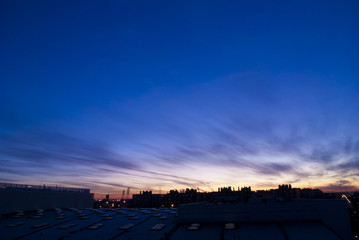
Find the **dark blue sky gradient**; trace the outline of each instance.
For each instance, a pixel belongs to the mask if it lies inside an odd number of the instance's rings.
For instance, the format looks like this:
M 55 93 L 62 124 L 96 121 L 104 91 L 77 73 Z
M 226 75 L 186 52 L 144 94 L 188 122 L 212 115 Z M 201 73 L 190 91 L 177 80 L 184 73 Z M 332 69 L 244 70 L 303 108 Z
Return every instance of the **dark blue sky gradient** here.
M 289 182 L 298 187 L 320 187 L 325 190 L 335 189 L 341 185 L 353 189 L 359 178 L 359 27 L 359 1 L 106 1 L 0 1 L 0 76 L 1 80 L 0 109 L 0 181 L 39 184 L 53 184 L 89 187 L 97 193 L 120 192 L 126 187 L 132 187 L 133 191 L 193 187 L 208 190 L 224 185 L 251 185 L 255 188 L 266 188 Z

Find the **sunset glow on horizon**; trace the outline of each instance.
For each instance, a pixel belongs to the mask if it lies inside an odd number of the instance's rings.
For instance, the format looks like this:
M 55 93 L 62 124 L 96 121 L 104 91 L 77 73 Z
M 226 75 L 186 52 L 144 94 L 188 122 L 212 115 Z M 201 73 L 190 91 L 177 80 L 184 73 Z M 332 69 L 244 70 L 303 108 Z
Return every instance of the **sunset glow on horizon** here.
M 340 2 L 283 1 L 275 2 L 220 2 L 116 1 L 83 3 L 77 2 L 52 2 L 16 4 L 12 1 L 1 1 L 0 6 L 1 21 L 0 56 L 0 182 L 87 188 L 99 199 L 106 194 L 121 196 L 123 190 L 130 188 L 130 195 L 144 191 L 166 193 L 170 190 L 191 188 L 209 192 L 225 186 L 239 187 L 251 186 L 253 190 L 277 188 L 281 183 L 300 188 L 318 188 L 325 192 L 338 191 L 355 191 L 359 186 L 359 58 L 358 1 Z

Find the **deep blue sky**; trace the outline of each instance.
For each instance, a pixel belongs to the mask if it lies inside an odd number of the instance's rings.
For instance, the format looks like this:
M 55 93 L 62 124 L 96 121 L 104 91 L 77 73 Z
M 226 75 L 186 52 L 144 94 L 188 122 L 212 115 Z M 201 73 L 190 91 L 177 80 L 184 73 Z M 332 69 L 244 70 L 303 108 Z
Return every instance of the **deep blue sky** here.
M 353 188 L 359 176 L 359 1 L 106 1 L 0 1 L 0 162 L 0 181 L 11 182 L 89 187 L 96 192 L 121 192 L 124 187 L 132 187 L 133 191 L 193 187 L 208 190 L 225 185 L 239 186 L 250 185 L 255 188 L 270 188 L 282 183 L 290 183 L 299 187 L 320 187 L 325 190 L 343 186 Z

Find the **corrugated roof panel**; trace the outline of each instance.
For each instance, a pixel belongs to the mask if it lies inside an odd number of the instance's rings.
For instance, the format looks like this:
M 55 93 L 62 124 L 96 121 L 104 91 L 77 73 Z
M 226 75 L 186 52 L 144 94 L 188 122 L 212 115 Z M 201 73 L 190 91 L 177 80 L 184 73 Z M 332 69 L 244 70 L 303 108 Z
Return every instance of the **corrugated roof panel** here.
M 336 240 L 342 239 L 338 236 L 326 226 L 323 224 L 319 222 L 310 222 L 308 223 L 295 223 L 281 224 L 284 230 L 288 236 L 290 240 L 314 239 Z
M 195 231 L 188 230 L 189 225 L 182 225 L 177 229 L 173 235 L 172 234 L 171 240 L 184 240 L 182 239 L 191 240 L 205 239 L 208 240 L 217 240 L 221 239 L 221 234 L 223 227 L 220 225 L 202 225 Z
M 264 239 L 269 240 L 284 240 L 285 236 L 278 225 L 276 224 L 237 224 L 235 230 L 225 230 L 224 233 L 224 239 L 229 240 L 241 238 L 239 239 L 243 240 L 260 240 Z

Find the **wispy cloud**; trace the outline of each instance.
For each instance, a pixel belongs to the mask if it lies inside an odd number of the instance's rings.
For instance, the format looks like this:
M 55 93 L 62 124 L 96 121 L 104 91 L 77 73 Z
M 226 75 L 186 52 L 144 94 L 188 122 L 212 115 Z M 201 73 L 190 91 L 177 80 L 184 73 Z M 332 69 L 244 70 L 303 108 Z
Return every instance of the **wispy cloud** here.
M 345 177 L 348 186 L 354 184 L 353 179 L 359 171 L 359 141 L 354 134 L 357 130 L 353 121 L 349 123 L 353 131 L 342 125 L 339 118 L 325 122 L 320 115 L 311 115 L 316 110 L 324 113 L 339 109 L 315 109 L 306 113 L 306 107 L 313 105 L 319 107 L 316 97 L 317 91 L 308 92 L 298 84 L 296 89 L 290 88 L 290 84 L 282 81 L 265 80 L 265 77 L 252 74 L 235 75 L 205 84 L 201 84 L 169 93 L 164 90 L 124 102 L 115 102 L 106 109 L 90 111 L 79 116 L 77 120 L 63 121 L 39 127 L 25 127 L 3 132 L 1 136 L 0 157 L 2 164 L 0 172 L 4 174 L 4 179 L 20 179 L 24 181 L 36 178 L 45 181 L 53 176 L 55 181 L 93 186 L 97 189 L 129 187 L 140 189 L 143 182 L 147 188 L 159 186 L 167 187 L 204 186 L 208 188 L 215 188 L 220 184 L 237 184 L 248 181 L 252 184 L 295 182 L 300 185 L 318 179 L 319 183 L 337 181 L 340 175 Z M 276 85 L 285 84 L 286 88 L 277 89 Z

